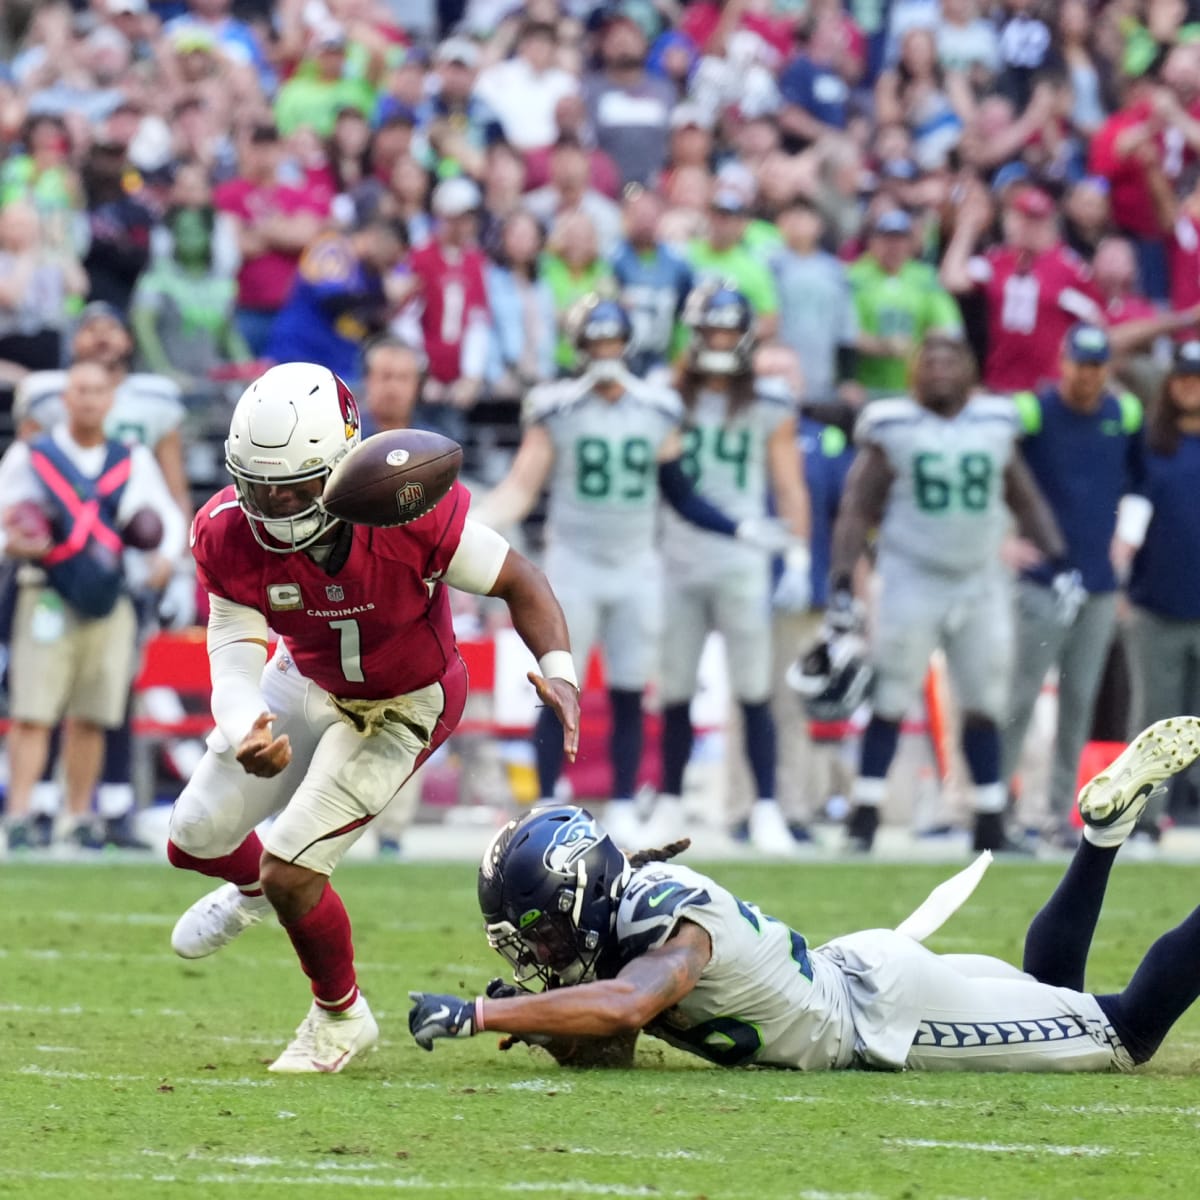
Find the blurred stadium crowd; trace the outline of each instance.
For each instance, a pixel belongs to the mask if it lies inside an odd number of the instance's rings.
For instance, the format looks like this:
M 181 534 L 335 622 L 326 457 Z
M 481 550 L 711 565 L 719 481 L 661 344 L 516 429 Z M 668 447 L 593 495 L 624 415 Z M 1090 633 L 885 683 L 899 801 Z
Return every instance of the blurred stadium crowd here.
M 472 486 L 482 493 L 504 477 L 519 439 L 521 401 L 531 386 L 572 373 L 576 351 L 563 320 L 583 296 L 617 296 L 633 318 L 635 372 L 668 366 L 686 345 L 685 298 L 706 279 L 733 285 L 752 305 L 762 370 L 789 380 L 811 503 L 814 610 L 776 620 L 778 676 L 818 627 L 826 593 L 831 528 L 853 451 L 853 416 L 882 397 L 904 393 L 914 348 L 931 331 L 965 338 L 986 391 L 1017 396 L 1027 435 L 1045 434 L 1028 401 L 1080 365 L 1101 366 L 1154 492 L 1151 525 L 1123 538 L 1111 500 L 1134 485 L 1105 477 L 1091 442 L 1068 431 L 1031 464 L 1064 532 L 1087 596 L 1048 642 L 1045 627 L 1018 622 L 1019 691 L 1011 717 L 1022 736 L 1048 669 L 1059 667 L 1060 743 L 1046 799 L 1017 809 L 1020 820 L 1059 842 L 1084 743 L 1124 740 L 1128 726 L 1200 708 L 1200 506 L 1200 34 L 1197 0 L 151 0 L 9 1 L 0 48 L 0 445 L 46 433 L 96 393 L 117 395 L 108 434 L 147 445 L 183 518 L 225 481 L 220 450 L 234 399 L 268 361 L 316 360 L 340 373 L 359 394 L 366 432 L 411 426 L 440 430 L 464 443 Z M 160 548 L 126 567 L 139 618 L 96 644 L 82 615 L 32 598 L 22 614 L 12 521 L 6 520 L 7 627 L 105 667 L 120 696 L 95 679 L 67 681 L 43 704 L 11 705 L 19 648 L 11 656 L 7 823 L 14 848 L 68 836 L 87 846 L 132 844 L 129 737 L 103 735 L 121 723 L 137 637 L 204 619 L 184 545 L 168 518 Z M 797 840 L 850 785 L 836 744 L 848 726 L 828 721 L 810 748 L 803 708 L 779 686 L 780 800 Z M 1146 831 L 1195 815 L 1194 790 L 1183 780 Z M 1079 321 L 1105 331 L 1103 352 L 1062 348 Z M 747 806 L 733 800 L 707 818 L 736 832 Z M 486 628 L 490 614 L 464 610 L 463 630 Z M 1004 768 L 1016 769 L 1021 743 L 1009 736 Z M 0 510 L 16 500 L 0 467 Z

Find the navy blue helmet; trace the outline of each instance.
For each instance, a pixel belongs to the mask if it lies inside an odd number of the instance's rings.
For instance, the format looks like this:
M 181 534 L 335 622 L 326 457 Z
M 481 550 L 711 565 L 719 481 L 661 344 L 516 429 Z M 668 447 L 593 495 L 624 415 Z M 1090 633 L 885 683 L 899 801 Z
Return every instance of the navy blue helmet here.
M 601 340 L 620 339 L 627 353 L 632 343 L 634 334 L 631 318 L 625 308 L 617 300 L 600 298 L 593 295 L 582 300 L 568 319 L 571 341 L 583 365 L 589 361 L 589 345 Z
M 598 960 L 612 942 L 617 906 L 631 869 L 628 860 L 590 814 L 579 807 L 557 806 L 537 809 L 507 824 L 494 838 L 483 855 L 478 878 L 478 896 L 490 944 L 511 964 L 515 982 L 524 986 L 538 978 L 547 987 L 584 982 L 595 976 Z
M 830 722 L 849 719 L 868 697 L 874 678 L 874 673 L 866 658 L 864 640 L 855 632 L 845 632 L 837 635 L 822 635 L 808 651 L 789 668 L 786 678 L 788 684 L 800 697 L 807 715 L 813 720 Z
M 710 281 L 694 289 L 685 304 L 684 321 L 691 329 L 690 358 L 693 369 L 710 374 L 740 374 L 750 370 L 754 343 L 754 313 L 749 301 L 745 295 L 730 284 Z M 738 335 L 736 342 L 725 337 L 730 330 Z M 720 334 L 721 346 L 713 346 L 714 334 Z

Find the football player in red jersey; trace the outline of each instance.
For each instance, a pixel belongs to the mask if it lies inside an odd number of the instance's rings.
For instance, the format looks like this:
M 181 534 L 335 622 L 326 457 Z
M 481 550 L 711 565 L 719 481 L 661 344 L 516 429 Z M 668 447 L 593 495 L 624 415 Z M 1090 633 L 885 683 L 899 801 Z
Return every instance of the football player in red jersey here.
M 468 679 L 455 645 L 446 585 L 505 599 L 518 632 L 540 662 L 541 675 L 530 675 L 541 699 L 562 721 L 566 753 L 573 758 L 578 738 L 578 693 L 564 617 L 543 575 L 498 535 L 468 519 L 469 494 L 459 483 L 426 515 L 400 528 L 369 528 L 336 521 L 319 504 L 328 472 L 360 439 L 359 409 L 347 386 L 325 367 L 293 362 L 272 368 L 245 392 L 234 410 L 225 457 L 236 484 L 213 497 L 195 517 L 191 539 L 199 577 L 210 597 L 208 640 L 215 725 L 204 758 L 172 812 L 167 856 L 173 865 L 225 881 L 191 907 L 175 926 L 171 945 L 186 959 L 211 954 L 274 909 L 292 942 L 315 998 L 294 1039 L 269 1069 L 281 1072 L 335 1072 L 378 1040 L 377 1024 L 357 988 L 349 919 L 328 878 L 341 857 L 408 778 L 452 731 L 462 715 Z M 277 813 L 264 847 L 254 828 Z M 268 627 L 280 638 L 268 664 Z
M 1088 266 L 1061 241 L 1054 200 L 1038 188 L 1026 187 L 1016 192 L 1003 215 L 1004 242 L 975 257 L 973 253 L 976 241 L 991 221 L 991 209 L 984 193 L 969 191 L 958 211 L 957 224 L 941 267 L 942 285 L 959 295 L 982 287 L 986 298 L 988 347 L 982 382 L 989 391 L 1006 392 L 1033 389 L 1058 377 L 1060 348 L 1065 335 L 1079 320 L 1103 325 L 1105 321 Z

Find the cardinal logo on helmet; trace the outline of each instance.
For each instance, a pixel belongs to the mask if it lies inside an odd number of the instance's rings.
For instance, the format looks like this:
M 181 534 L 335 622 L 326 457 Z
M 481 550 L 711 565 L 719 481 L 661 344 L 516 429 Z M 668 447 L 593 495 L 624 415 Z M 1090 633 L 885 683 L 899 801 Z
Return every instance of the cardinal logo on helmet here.
M 345 428 L 346 441 L 352 441 L 359 432 L 361 423 L 358 406 L 353 394 L 343 380 L 335 374 L 334 378 L 336 383 L 339 405 Z

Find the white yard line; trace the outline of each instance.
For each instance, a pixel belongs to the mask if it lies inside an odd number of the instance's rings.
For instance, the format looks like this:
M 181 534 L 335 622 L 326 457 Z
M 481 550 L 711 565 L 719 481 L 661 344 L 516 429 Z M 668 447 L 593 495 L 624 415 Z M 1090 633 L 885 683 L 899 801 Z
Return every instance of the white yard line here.
M 1120 1150 L 1109 1147 L 1081 1145 L 1015 1144 L 917 1138 L 889 1138 L 882 1139 L 885 1145 L 909 1148 L 949 1149 L 1002 1154 L 1035 1154 L 1068 1157 L 1135 1156 L 1141 1152 Z
M 30 1064 L 18 1069 L 15 1074 L 59 1081 L 134 1083 L 153 1082 L 175 1085 L 188 1085 L 218 1088 L 260 1088 L 276 1086 L 276 1081 L 270 1080 L 203 1078 L 164 1076 L 150 1076 L 139 1074 L 104 1073 L 83 1071 L 69 1071 Z

